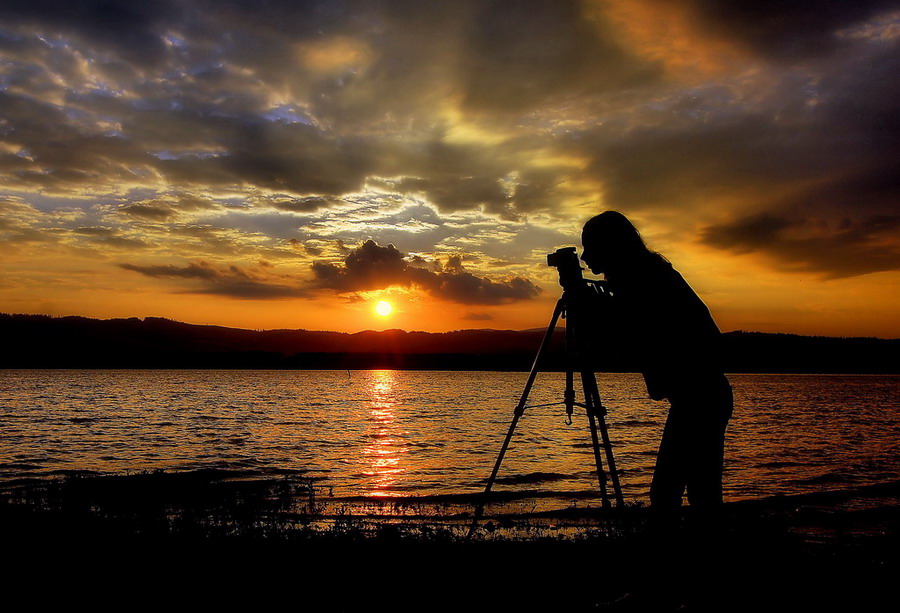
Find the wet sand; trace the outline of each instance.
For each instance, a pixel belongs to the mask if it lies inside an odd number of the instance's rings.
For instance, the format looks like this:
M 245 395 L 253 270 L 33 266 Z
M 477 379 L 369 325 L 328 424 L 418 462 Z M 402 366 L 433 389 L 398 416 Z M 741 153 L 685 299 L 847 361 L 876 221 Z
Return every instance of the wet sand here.
M 53 482 L 22 482 L 3 488 L 0 510 L 0 531 L 6 560 L 14 563 L 5 580 L 7 605 L 84 605 L 102 608 L 142 606 L 283 608 L 332 611 L 589 610 L 630 590 L 670 597 L 664 611 L 684 603 L 684 610 L 737 611 L 779 610 L 816 611 L 876 610 L 880 601 L 891 602 L 900 559 L 900 482 L 800 496 L 785 496 L 727 504 L 721 528 L 711 534 L 689 520 L 663 537 L 647 531 L 644 509 L 630 509 L 626 518 L 610 522 L 585 508 L 528 516 L 520 514 L 487 518 L 472 541 L 465 538 L 466 517 L 408 521 L 351 515 L 321 524 L 301 506 L 287 504 L 305 493 L 282 482 L 220 482 L 205 476 L 140 475 L 128 477 L 84 478 Z M 37 592 L 23 586 L 34 583 L 48 587 Z

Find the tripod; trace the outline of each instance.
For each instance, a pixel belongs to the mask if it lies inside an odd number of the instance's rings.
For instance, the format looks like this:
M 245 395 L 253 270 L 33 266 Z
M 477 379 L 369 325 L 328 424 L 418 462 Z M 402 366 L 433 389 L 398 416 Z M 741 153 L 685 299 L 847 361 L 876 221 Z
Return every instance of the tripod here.
M 566 404 L 567 424 L 571 424 L 571 417 L 575 406 L 585 408 L 589 422 L 594 458 L 603 508 L 608 512 L 612 507 L 606 481 L 611 480 L 616 508 L 624 508 L 624 502 L 605 417 L 607 412 L 601 401 L 595 373 L 583 368 L 580 351 L 585 337 L 578 334 L 588 295 L 602 295 L 606 291 L 601 283 L 580 280 L 580 269 L 578 275 L 580 283 L 565 283 L 562 295 L 556 304 L 550 323 L 543 338 L 505 438 L 475 514 L 469 535 L 473 533 L 483 513 L 484 505 L 495 481 L 517 425 L 526 408 L 545 405 L 525 406 L 560 317 L 566 320 L 566 343 L 565 347 L 566 383 L 563 402 L 550 404 Z M 580 373 L 584 402 L 577 402 L 574 386 L 575 365 Z M 608 469 L 608 477 L 603 465 L 600 447 L 604 448 Z

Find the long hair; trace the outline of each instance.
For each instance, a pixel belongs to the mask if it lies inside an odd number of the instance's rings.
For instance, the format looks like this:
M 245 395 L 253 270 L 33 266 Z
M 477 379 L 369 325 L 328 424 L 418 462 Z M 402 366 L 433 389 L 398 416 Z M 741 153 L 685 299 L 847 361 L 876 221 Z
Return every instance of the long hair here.
M 584 225 L 582 233 L 582 241 L 584 245 L 603 243 L 605 253 L 615 256 L 616 268 L 623 269 L 636 269 L 652 263 L 668 262 L 662 255 L 648 248 L 638 230 L 626 216 L 616 210 L 608 210 L 592 218 Z
M 583 237 L 589 239 L 599 239 L 606 243 L 627 254 L 638 254 L 650 251 L 637 229 L 626 216 L 616 210 L 608 210 L 592 218 L 583 227 Z

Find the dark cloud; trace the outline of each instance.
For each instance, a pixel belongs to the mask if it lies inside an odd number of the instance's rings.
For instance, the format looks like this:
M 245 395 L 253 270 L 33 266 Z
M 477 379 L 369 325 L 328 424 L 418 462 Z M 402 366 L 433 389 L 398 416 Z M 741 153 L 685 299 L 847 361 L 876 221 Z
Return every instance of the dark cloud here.
M 495 304 L 535 298 L 541 290 L 526 278 L 518 277 L 496 281 L 474 275 L 465 269 L 459 256 L 451 256 L 440 271 L 434 271 L 412 264 L 405 259 L 403 254 L 392 245 L 383 247 L 370 240 L 365 242 L 347 256 L 341 266 L 320 262 L 313 263 L 312 269 L 319 287 L 334 289 L 339 292 L 349 292 L 381 289 L 391 286 L 416 286 L 438 298 L 464 304 Z
M 335 200 L 322 197 L 307 197 L 305 198 L 278 198 L 267 201 L 267 204 L 277 209 L 292 212 L 313 212 L 330 206 L 334 204 Z
M 288 242 L 294 249 L 303 253 L 307 255 L 314 256 L 320 256 L 323 251 L 320 247 L 317 247 L 313 245 L 305 244 L 300 241 L 296 239 L 289 239 Z
M 515 206 L 516 211 L 529 212 L 555 209 L 565 196 L 559 188 L 572 176 L 560 172 L 554 169 L 545 169 L 530 169 L 522 171 L 519 176 L 512 200 Z
M 6 0 L 0 6 L 0 20 L 8 26 L 19 25 L 38 26 L 63 35 L 76 37 L 98 51 L 108 51 L 135 63 L 145 65 L 161 63 L 167 53 L 163 38 L 165 24 L 176 22 L 182 12 L 177 1 L 165 0 L 155 0 L 151 2 L 140 0 L 79 0 L 73 3 L 62 0 Z
M 835 35 L 837 31 L 881 13 L 900 7 L 900 3 L 895 0 L 799 0 L 688 0 L 687 4 L 693 6 L 702 26 L 714 32 L 723 33 L 742 42 L 762 54 L 788 60 L 827 54 L 842 46 L 842 41 Z
M 21 147 L 18 157 L 21 163 L 5 172 L 7 186 L 57 191 L 80 190 L 86 185 L 107 186 L 117 181 L 127 184 L 133 183 L 135 176 L 131 168 L 144 167 L 151 161 L 149 156 L 133 143 L 121 137 L 91 133 L 82 129 L 77 121 L 53 104 L 47 104 L 29 97 L 0 92 L 0 106 L 3 110 L 3 122 L 0 126 L 0 134 L 9 145 Z
M 470 312 L 462 316 L 461 319 L 471 321 L 490 321 L 494 319 L 493 315 L 486 313 L 482 313 Z
M 207 255 L 214 254 L 231 257 L 239 255 L 246 256 L 247 246 L 242 240 L 241 234 L 230 228 L 196 224 L 172 224 L 164 230 L 165 234 L 163 240 L 172 240 L 180 247 L 179 251 L 196 251 Z
M 531 212 L 556 209 L 566 196 L 560 188 L 571 178 L 571 170 L 551 166 L 532 168 L 528 152 L 560 144 L 553 139 L 530 137 L 514 138 L 500 144 L 449 143 L 442 140 L 432 140 L 411 150 L 402 150 L 397 153 L 403 165 L 394 172 L 401 172 L 407 177 L 390 183 L 390 187 L 404 194 L 422 195 L 442 211 L 482 210 L 508 220 L 519 220 L 522 215 Z M 560 150 L 564 153 L 569 147 L 563 146 Z
M 211 286 L 203 289 L 193 290 L 189 293 L 218 295 L 237 299 L 266 300 L 309 297 L 304 289 L 289 285 L 270 283 L 246 279 L 224 279 Z
M 714 117 L 704 124 L 687 123 L 678 121 L 631 130 L 620 139 L 612 140 L 604 133 L 594 133 L 596 147 L 592 169 L 604 183 L 607 199 L 612 206 L 625 209 L 686 206 L 703 198 L 728 193 L 737 194 L 746 193 L 748 186 L 806 179 L 816 176 L 821 166 L 815 148 L 826 137 L 813 134 L 810 125 L 778 125 L 769 115 L 748 113 L 736 116 Z
M 393 285 L 409 286 L 418 270 L 409 266 L 402 253 L 391 244 L 381 247 L 370 239 L 347 255 L 342 266 L 319 262 L 313 263 L 312 269 L 316 277 L 324 287 L 347 292 L 380 289 Z
M 339 195 L 361 189 L 367 176 L 374 168 L 376 155 L 372 154 L 366 141 L 350 138 L 342 140 L 330 138 L 312 126 L 294 125 L 276 130 L 264 124 L 246 126 L 239 139 L 228 144 L 229 154 L 216 158 L 193 161 L 187 169 L 186 180 L 196 170 L 217 183 L 232 184 L 236 180 L 252 185 L 301 194 L 311 193 L 329 195 Z M 163 162 L 164 167 L 177 174 L 183 172 L 177 163 Z M 322 201 L 311 200 L 306 204 L 322 204 Z
M 791 270 L 820 273 L 829 278 L 842 278 L 889 270 L 900 270 L 900 248 L 895 240 L 900 230 L 900 216 L 879 216 L 856 222 L 845 219 L 835 224 L 820 220 L 793 220 L 762 214 L 707 228 L 703 234 L 703 241 L 707 244 L 741 253 L 763 252 L 776 258 L 780 264 Z
M 84 237 L 86 241 L 93 245 L 111 247 L 117 249 L 122 249 L 126 250 L 147 248 L 150 245 L 145 241 L 140 239 L 120 235 L 118 230 L 112 228 L 97 226 L 85 226 L 73 229 L 71 233 Z
M 406 257 L 407 265 L 414 267 L 421 268 L 435 272 L 440 272 L 444 268 L 438 260 L 429 260 L 417 255 Z
M 509 196 L 503 189 L 497 176 L 466 177 L 452 176 L 454 177 L 415 178 L 402 180 L 396 185 L 400 190 L 407 193 L 422 193 L 427 195 L 430 201 L 445 211 L 472 209 L 482 206 L 487 210 L 492 211 L 503 210 L 511 200 Z
M 274 126 L 264 120 L 250 116 L 208 117 L 201 108 L 147 113 L 134 113 L 124 127 L 126 133 L 152 149 L 163 150 L 172 142 L 190 143 L 208 150 L 208 154 L 171 154 L 154 161 L 153 165 L 169 179 L 180 184 L 211 185 L 251 185 L 297 194 L 337 195 L 361 189 L 366 176 L 374 169 L 375 157 L 367 141 L 351 138 L 334 140 L 316 127 L 299 124 Z M 296 200 L 293 206 L 306 210 L 327 203 L 321 199 Z
M 188 194 L 164 194 L 156 198 L 132 202 L 118 207 L 115 212 L 131 217 L 153 221 L 168 221 L 178 217 L 180 213 L 208 211 L 216 210 L 220 207 L 207 198 L 203 198 Z
M 153 204 L 154 205 L 138 203 L 121 207 L 117 211 L 129 216 L 154 221 L 165 221 L 173 218 L 177 216 L 177 212 L 170 207 L 165 205 Z
M 818 85 L 821 103 L 816 110 L 817 127 L 826 135 L 824 142 L 828 147 L 826 161 L 850 172 L 828 172 L 832 176 L 845 175 L 861 189 L 869 182 L 873 187 L 885 185 L 885 179 L 893 175 L 893 188 L 897 188 L 896 177 L 900 175 L 900 116 L 894 101 L 900 97 L 900 80 L 894 77 L 900 72 L 900 40 L 895 39 L 874 46 L 866 53 L 852 54 L 823 76 Z M 821 170 L 832 171 L 826 164 L 821 164 Z
M 217 271 L 204 262 L 192 263 L 186 266 L 182 267 L 171 265 L 141 266 L 128 263 L 118 264 L 121 268 L 139 273 L 143 275 L 155 278 L 210 279 L 215 279 L 219 274 Z
M 478 277 L 466 271 L 462 265 L 459 256 L 451 256 L 445 266 L 444 272 L 437 274 L 438 285 L 436 289 L 431 290 L 433 294 L 452 301 L 467 304 L 494 304 L 535 298 L 542 291 L 526 278 L 517 276 L 504 281 L 494 282 L 487 278 Z
M 175 201 L 172 205 L 178 210 L 187 211 L 191 211 L 212 210 L 218 208 L 217 205 L 208 199 L 188 194 L 180 194 L 176 196 Z
M 583 3 L 572 0 L 490 0 L 479 3 L 477 13 L 471 21 L 465 43 L 464 72 L 465 102 L 472 107 L 505 110 L 531 108 L 549 99 L 562 98 L 577 93 L 591 93 L 631 87 L 645 83 L 660 76 L 657 68 L 632 55 L 619 45 L 613 31 L 594 20 L 590 22 L 584 18 Z
M 14 244 L 21 243 L 25 244 L 34 243 L 49 243 L 56 242 L 56 238 L 53 234 L 46 231 L 24 227 L 16 226 L 8 226 L 4 227 L 4 223 L 0 222 L 0 229 L 7 231 L 2 241 L 7 244 Z
M 151 245 L 147 242 L 140 239 L 118 236 L 113 236 L 101 240 L 95 241 L 96 243 L 125 250 L 145 249 Z
M 739 101 L 721 89 L 698 90 L 659 111 L 659 120 L 617 135 L 598 130 L 581 136 L 579 143 L 593 160 L 590 169 L 604 185 L 607 204 L 626 210 L 658 211 L 663 215 L 681 214 L 680 226 L 690 229 L 702 224 L 692 211 L 725 202 L 717 216 L 724 221 L 711 224 L 704 238 L 706 244 L 732 250 L 758 250 L 795 269 L 816 270 L 828 275 L 843 276 L 896 268 L 895 252 L 900 248 L 900 236 L 881 232 L 882 220 L 896 214 L 900 185 L 900 117 L 891 101 L 900 96 L 900 83 L 889 75 L 900 69 L 900 48 L 894 40 L 877 44 L 864 44 L 859 53 L 826 62 L 815 70 L 827 76 L 785 77 L 765 100 L 747 108 L 729 109 Z M 817 233 L 814 238 L 792 238 L 794 230 L 813 227 L 822 223 L 833 229 Z M 882 245 L 869 250 L 868 243 Z
M 94 226 L 90 226 L 86 227 L 80 227 L 73 229 L 73 232 L 77 234 L 89 236 L 113 236 L 116 231 L 111 228 Z
M 789 220 L 766 214 L 762 214 L 745 218 L 733 223 L 706 228 L 703 241 L 713 246 L 730 249 L 740 252 L 748 252 L 764 248 L 778 241 L 780 236 L 781 232 L 792 225 Z
M 3 40 L 22 38 L 35 41 L 54 32 L 67 38 L 38 44 L 32 55 L 17 62 L 3 79 L 3 86 L 16 85 L 0 97 L 7 129 L 16 135 L 10 140 L 29 152 L 28 157 L 4 153 L 0 168 L 14 176 L 13 185 L 62 191 L 132 182 L 158 171 L 176 185 L 260 186 L 300 194 L 339 194 L 359 188 L 372 165 L 366 143 L 329 137 L 312 125 L 270 121 L 262 116 L 269 109 L 264 92 L 255 94 L 254 83 L 231 68 L 222 68 L 223 56 L 203 58 L 172 51 L 158 74 L 122 69 L 99 89 L 79 67 L 77 52 L 95 60 L 91 69 L 102 72 L 108 62 L 83 45 L 98 41 L 112 45 L 116 57 L 128 62 L 136 59 L 118 48 L 136 48 L 152 56 L 149 45 L 138 44 L 145 38 L 153 39 L 177 50 L 217 44 L 226 55 L 232 44 L 224 41 L 236 31 L 213 33 L 217 28 L 191 28 L 187 25 L 206 24 L 243 9 L 239 3 L 215 5 L 215 10 L 204 14 L 199 3 L 121 3 L 101 2 L 71 3 L 4 3 L 0 13 L 10 18 L 4 26 L 30 28 L 14 34 L 7 32 Z M 44 96 L 57 97 L 64 90 L 67 105 L 43 103 Z M 47 9 L 51 4 L 60 4 L 59 12 Z M 121 97 L 122 90 L 128 90 L 134 95 Z M 71 82 L 61 89 L 60 78 Z M 209 35 L 223 40 L 208 41 Z M 240 26 L 248 29 L 250 19 Z
M 152 278 L 198 280 L 203 282 L 204 286 L 181 291 L 178 293 L 208 294 L 219 295 L 239 299 L 249 299 L 262 300 L 304 297 L 308 296 L 308 292 L 302 288 L 285 282 L 277 277 L 266 276 L 270 273 L 251 272 L 236 266 L 218 268 L 201 261 L 182 266 L 164 265 L 145 266 L 126 263 L 118 264 L 121 268 L 133 271 Z

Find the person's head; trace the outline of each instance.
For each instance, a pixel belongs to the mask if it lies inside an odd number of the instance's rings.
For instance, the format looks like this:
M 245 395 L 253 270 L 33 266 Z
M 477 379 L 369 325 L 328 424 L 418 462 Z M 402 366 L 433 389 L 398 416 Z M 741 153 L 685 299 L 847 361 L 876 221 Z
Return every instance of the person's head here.
M 581 258 L 594 274 L 598 274 L 621 270 L 635 264 L 650 252 L 634 225 L 621 212 L 609 210 L 591 218 L 584 226 L 582 233 L 583 254 Z

